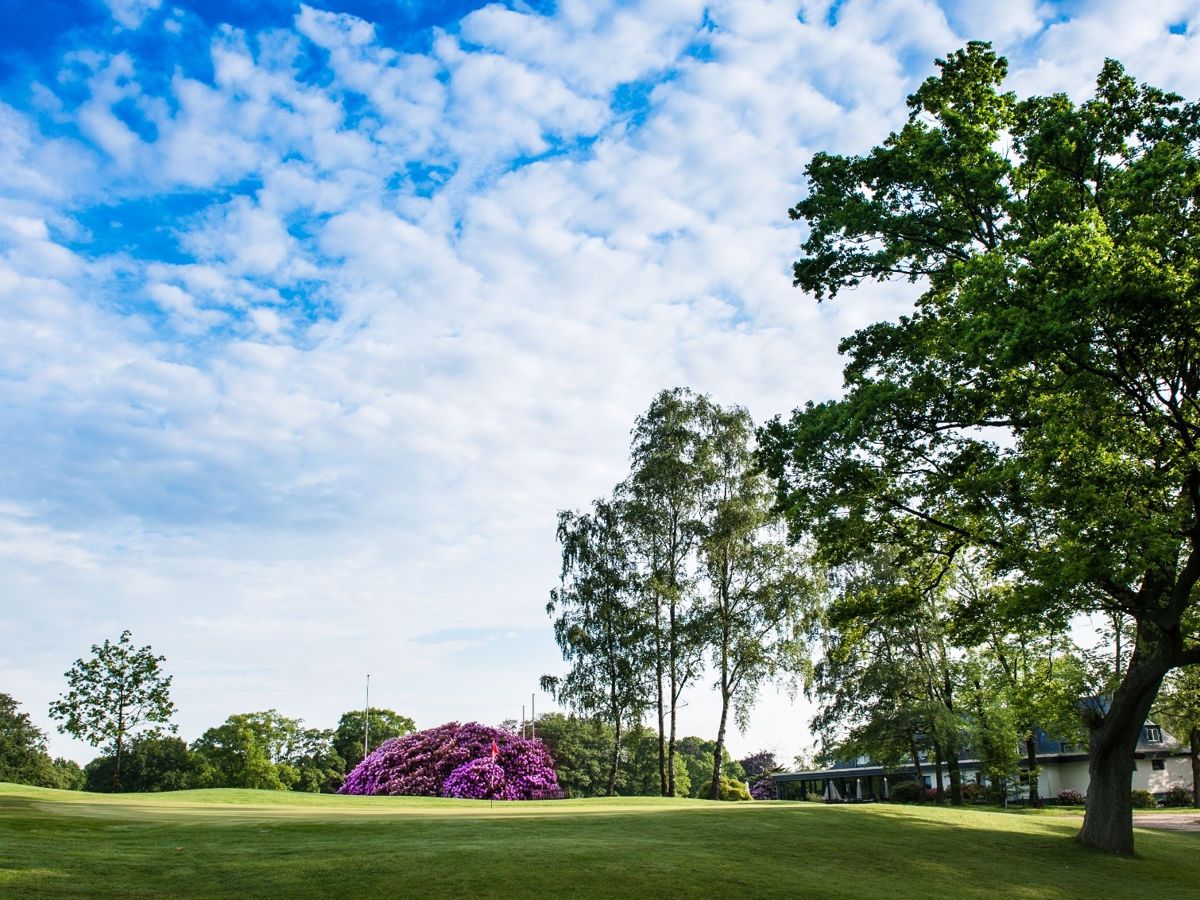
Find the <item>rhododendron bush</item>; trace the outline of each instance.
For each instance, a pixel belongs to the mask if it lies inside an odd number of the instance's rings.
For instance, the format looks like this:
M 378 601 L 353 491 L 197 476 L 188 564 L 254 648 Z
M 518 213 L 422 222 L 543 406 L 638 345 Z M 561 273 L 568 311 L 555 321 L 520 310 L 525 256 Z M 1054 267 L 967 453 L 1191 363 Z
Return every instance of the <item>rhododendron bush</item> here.
M 755 800 L 772 800 L 776 799 L 775 785 L 770 775 L 765 775 L 750 786 L 750 795 Z
M 388 740 L 362 761 L 348 776 L 340 791 L 344 794 L 378 794 L 440 796 L 475 799 L 523 800 L 557 788 L 557 778 L 550 755 L 540 741 L 524 739 L 505 731 L 474 723 L 452 723 Z M 494 741 L 498 752 L 494 761 L 491 752 Z

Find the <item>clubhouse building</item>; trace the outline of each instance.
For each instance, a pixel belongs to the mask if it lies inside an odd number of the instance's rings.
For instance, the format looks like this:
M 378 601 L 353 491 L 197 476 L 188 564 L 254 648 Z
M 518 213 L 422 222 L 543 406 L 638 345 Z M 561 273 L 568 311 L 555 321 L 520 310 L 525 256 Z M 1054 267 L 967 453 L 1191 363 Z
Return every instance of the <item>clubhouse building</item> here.
M 921 781 L 927 789 L 936 787 L 936 772 L 933 762 L 921 755 L 920 774 L 912 763 L 884 769 L 866 757 L 837 763 L 826 769 L 792 773 L 778 773 L 772 776 L 777 798 L 793 800 L 818 795 L 824 800 L 845 802 L 887 800 L 892 787 L 903 781 Z M 1160 796 L 1176 785 L 1192 790 L 1191 754 L 1156 723 L 1148 722 L 1143 729 L 1136 748 L 1133 787 Z M 1061 790 L 1072 789 L 1086 796 L 1089 784 L 1088 755 L 1084 748 L 1051 738 L 1037 729 L 1038 796 L 1053 799 Z M 984 782 L 977 759 L 964 758 L 958 762 L 963 784 Z M 1028 776 L 1026 772 L 1009 794 L 1016 800 L 1028 797 Z M 944 787 L 949 790 L 948 774 L 943 775 Z M 1024 758 L 1020 766 L 1027 768 Z

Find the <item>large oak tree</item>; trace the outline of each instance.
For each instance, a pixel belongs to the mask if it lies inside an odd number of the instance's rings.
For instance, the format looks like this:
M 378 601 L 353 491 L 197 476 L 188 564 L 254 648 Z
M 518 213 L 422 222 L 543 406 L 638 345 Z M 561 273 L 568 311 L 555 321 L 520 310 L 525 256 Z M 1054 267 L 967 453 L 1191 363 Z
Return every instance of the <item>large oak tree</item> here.
M 809 194 L 790 212 L 810 228 L 795 270 L 795 283 L 821 300 L 866 280 L 909 279 L 921 287 L 913 311 L 898 321 L 874 324 L 845 339 L 845 399 L 806 407 L 766 428 L 763 445 L 795 527 L 813 530 L 830 560 L 850 560 L 883 543 L 918 541 L 924 551 L 953 556 L 970 547 L 1013 582 L 1028 614 L 1059 624 L 1084 610 L 1118 614 L 1135 623 L 1135 645 L 1112 699 L 1087 706 L 1091 782 L 1081 841 L 1110 852 L 1133 853 L 1130 758 L 1163 678 L 1176 667 L 1200 662 L 1200 640 L 1185 624 L 1200 575 L 1200 161 L 1200 105 L 1132 80 L 1115 61 L 1104 63 L 1093 98 L 1078 104 L 1062 94 L 1019 99 L 1001 89 L 1007 66 L 986 44 L 974 43 L 938 62 L 939 71 L 910 96 L 908 123 L 863 157 L 817 154 L 808 166 Z

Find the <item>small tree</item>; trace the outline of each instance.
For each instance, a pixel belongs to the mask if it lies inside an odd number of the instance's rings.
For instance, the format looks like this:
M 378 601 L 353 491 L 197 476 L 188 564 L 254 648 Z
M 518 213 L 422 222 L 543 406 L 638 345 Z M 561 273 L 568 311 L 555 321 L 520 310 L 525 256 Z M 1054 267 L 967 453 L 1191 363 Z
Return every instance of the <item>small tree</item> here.
M 150 646 L 134 648 L 130 631 L 124 630 L 116 645 L 107 640 L 101 645 L 92 645 L 92 659 L 78 659 L 66 675 L 69 690 L 50 706 L 50 716 L 59 721 L 58 730 L 84 740 L 93 746 L 108 745 L 114 758 L 112 790 L 120 792 L 122 756 L 128 739 L 140 729 L 158 730 L 156 726 L 167 726 L 167 730 L 174 731 L 169 721 L 176 709 L 168 696 L 172 677 L 163 673 L 160 665 L 166 657 L 154 655 Z

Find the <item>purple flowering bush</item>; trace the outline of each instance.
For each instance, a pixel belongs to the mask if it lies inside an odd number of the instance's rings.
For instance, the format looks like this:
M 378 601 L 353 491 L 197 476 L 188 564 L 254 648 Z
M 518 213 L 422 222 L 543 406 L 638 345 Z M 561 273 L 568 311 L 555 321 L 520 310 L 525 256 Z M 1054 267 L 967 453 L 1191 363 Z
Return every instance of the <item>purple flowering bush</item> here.
M 489 756 L 472 760 L 454 769 L 443 783 L 442 796 L 466 799 L 495 799 L 508 800 L 521 798 L 509 795 L 514 787 L 506 783 L 505 772 L 500 766 L 492 762 Z
M 750 788 L 750 795 L 755 800 L 772 800 L 776 799 L 775 789 L 773 781 L 770 775 L 765 775 L 752 784 Z
M 474 723 L 452 723 L 388 740 L 366 757 L 347 777 L 339 793 L 440 796 L 479 799 L 529 799 L 536 794 L 557 788 L 557 779 L 552 760 L 541 742 L 522 738 L 505 731 Z M 494 764 L 491 757 L 493 740 L 499 752 Z

